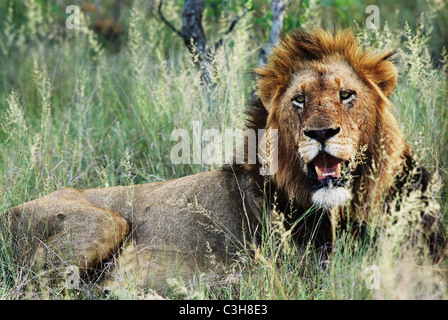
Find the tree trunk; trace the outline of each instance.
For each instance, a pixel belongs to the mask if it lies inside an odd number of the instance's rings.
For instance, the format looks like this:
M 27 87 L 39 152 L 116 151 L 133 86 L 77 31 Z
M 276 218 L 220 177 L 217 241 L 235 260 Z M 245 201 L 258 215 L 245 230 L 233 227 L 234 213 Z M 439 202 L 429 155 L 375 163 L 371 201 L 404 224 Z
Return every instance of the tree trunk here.
M 268 56 L 272 53 L 272 48 L 278 44 L 280 34 L 283 26 L 283 22 L 285 10 L 291 0 L 271 0 L 272 20 L 272 25 L 269 40 L 265 47 L 261 49 L 258 65 L 261 66 L 265 64 Z
M 118 21 L 120 17 L 121 13 L 121 0 L 114 0 L 113 15 L 114 20 L 115 24 L 118 24 Z
M 181 35 L 185 43 L 193 57 L 193 60 L 196 66 L 200 69 L 202 83 L 208 87 L 212 81 L 211 75 L 212 69 L 211 54 L 209 46 L 208 48 L 207 42 L 202 25 L 202 17 L 204 0 L 185 0 L 182 15 L 182 28 Z
M 201 79 L 203 87 L 208 89 L 213 86 L 212 75 L 214 69 L 213 66 L 214 51 L 222 45 L 224 41 L 223 37 L 212 46 L 213 47 L 208 46 L 202 25 L 202 16 L 204 4 L 204 0 L 185 0 L 182 13 L 182 30 L 180 31 L 163 16 L 162 9 L 163 0 L 159 0 L 158 12 L 160 17 L 165 24 L 179 36 L 181 37 L 192 55 L 193 61 L 196 66 L 200 71 L 201 75 Z M 239 20 L 244 16 L 248 8 L 244 8 L 243 13 L 232 21 L 228 29 L 223 35 L 224 36 L 230 34 Z

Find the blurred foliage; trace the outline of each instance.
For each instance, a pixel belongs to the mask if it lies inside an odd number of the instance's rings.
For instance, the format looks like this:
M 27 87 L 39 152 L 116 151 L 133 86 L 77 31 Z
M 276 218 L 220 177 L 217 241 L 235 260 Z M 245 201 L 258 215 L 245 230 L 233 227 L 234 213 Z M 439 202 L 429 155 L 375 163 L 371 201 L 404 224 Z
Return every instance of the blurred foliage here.
M 320 19 L 312 22 L 308 25 L 323 26 L 332 29 L 338 26 L 364 25 L 369 14 L 365 13 L 367 6 L 372 5 L 378 6 L 380 13 L 380 28 L 403 29 L 407 21 L 411 29 L 415 31 L 421 19 L 425 20 L 426 32 L 431 32 L 435 35 L 428 45 L 431 55 L 438 60 L 443 47 L 448 47 L 448 7 L 445 0 L 411 0 L 404 2 L 395 0 L 389 1 L 357 0 L 291 0 L 285 15 L 283 30 L 301 28 L 312 14 Z M 113 19 L 115 12 L 115 0 L 88 1 L 76 0 L 35 0 L 45 15 L 50 15 L 59 26 L 63 26 L 66 18 L 65 8 L 69 5 L 77 5 L 87 12 L 96 31 L 101 35 L 102 41 L 114 50 L 120 49 L 120 38 L 127 35 L 130 9 L 134 0 L 124 0 L 118 1 L 120 6 L 118 22 Z M 246 7 L 252 12 L 253 39 L 261 46 L 268 38 L 272 19 L 269 0 L 204 0 L 204 28 L 211 33 L 207 37 L 214 37 L 224 27 L 215 27 L 223 25 L 221 21 L 230 21 Z M 27 18 L 25 13 L 28 1 L 22 0 L 12 1 L 0 0 L 0 21 L 4 21 L 7 15 L 9 3 L 13 8 L 15 25 L 21 26 Z M 181 14 L 184 0 L 164 0 L 164 8 L 174 12 L 164 12 L 167 16 L 178 17 L 178 21 L 172 21 L 177 28 L 181 28 Z M 146 18 L 151 19 L 158 19 L 161 24 L 157 12 L 158 0 L 146 0 Z

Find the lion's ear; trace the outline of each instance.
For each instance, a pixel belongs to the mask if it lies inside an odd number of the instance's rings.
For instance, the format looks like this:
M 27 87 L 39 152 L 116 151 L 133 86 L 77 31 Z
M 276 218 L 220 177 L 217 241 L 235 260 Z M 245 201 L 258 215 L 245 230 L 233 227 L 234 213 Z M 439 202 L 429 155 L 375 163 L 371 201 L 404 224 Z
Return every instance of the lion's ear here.
M 270 112 L 272 108 L 271 107 L 271 100 L 267 97 L 266 96 L 262 97 L 262 95 L 260 95 L 260 99 L 261 103 L 268 113 L 269 112 Z
M 258 95 L 263 106 L 270 113 L 272 105 L 272 96 L 278 86 L 279 81 L 276 74 L 269 72 L 264 69 L 258 69 L 256 74 L 258 83 Z
M 395 88 L 397 81 L 397 71 L 393 63 L 388 60 L 395 52 L 394 50 L 393 52 L 389 52 L 384 54 L 381 59 L 379 63 L 376 64 L 372 71 L 372 75 L 371 79 L 378 87 L 387 98 L 392 93 Z

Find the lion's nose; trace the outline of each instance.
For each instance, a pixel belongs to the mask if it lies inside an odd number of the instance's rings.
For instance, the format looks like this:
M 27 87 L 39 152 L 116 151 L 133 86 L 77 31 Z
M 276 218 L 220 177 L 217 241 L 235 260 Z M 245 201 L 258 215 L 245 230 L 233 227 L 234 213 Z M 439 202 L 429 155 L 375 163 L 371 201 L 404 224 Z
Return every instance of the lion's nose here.
M 305 130 L 304 133 L 307 137 L 314 139 L 322 143 L 334 136 L 340 132 L 340 127 L 339 127 L 335 129 L 330 128 L 326 129 L 312 130 Z

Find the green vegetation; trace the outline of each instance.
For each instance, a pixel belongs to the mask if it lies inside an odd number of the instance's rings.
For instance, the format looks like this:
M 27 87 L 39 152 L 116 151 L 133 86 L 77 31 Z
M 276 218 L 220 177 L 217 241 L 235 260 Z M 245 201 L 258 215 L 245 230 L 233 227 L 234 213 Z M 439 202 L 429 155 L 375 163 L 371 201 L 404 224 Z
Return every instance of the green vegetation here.
M 170 150 L 176 142 L 170 141 L 172 129 L 183 128 L 192 133 L 192 121 L 201 121 L 206 129 L 242 128 L 245 106 L 255 85 L 251 70 L 257 62 L 259 49 L 268 40 L 270 15 L 269 0 L 246 1 L 250 9 L 216 53 L 216 85 L 211 98 L 204 94 L 198 74 L 182 41 L 159 20 L 153 2 L 122 1 L 123 10 L 119 22 L 122 32 L 113 40 L 93 31 L 91 14 L 81 14 L 80 29 L 65 29 L 65 1 L 34 0 L 30 1 L 1 1 L 0 10 L 0 215 L 8 208 L 49 193 L 63 186 L 83 188 L 143 183 L 170 179 L 211 169 L 208 165 L 175 165 L 170 162 Z M 311 247 L 295 248 L 281 222 L 282 217 L 279 212 L 267 225 L 261 246 L 248 253 L 242 253 L 239 262 L 242 272 L 231 272 L 223 278 L 199 279 L 191 288 L 174 281 L 170 298 L 239 299 L 389 299 L 409 298 L 448 299 L 447 270 L 445 264 L 433 265 L 424 255 L 402 244 L 407 226 L 395 225 L 379 235 L 376 244 L 363 244 L 344 233 L 338 235 L 333 256 L 322 262 Z M 364 29 L 365 9 L 372 1 L 292 1 L 286 13 L 284 30 L 318 24 L 352 26 L 365 44 L 383 48 L 396 48 L 399 79 L 395 93 L 391 97 L 397 117 L 407 138 L 436 180 L 435 193 L 438 206 L 430 209 L 447 216 L 448 128 L 448 95 L 447 62 L 448 9 L 444 0 L 408 1 L 405 8 L 398 0 L 380 6 L 381 30 Z M 14 246 L 4 230 L 0 235 L 0 298 L 10 299 L 27 298 L 77 299 L 94 298 L 137 298 L 152 297 L 134 289 L 105 296 L 86 285 L 79 291 L 66 289 L 65 283 L 51 280 L 14 261 Z M 204 21 L 205 32 L 210 39 L 218 39 L 232 17 L 242 11 L 240 1 L 207 0 Z M 165 17 L 181 25 L 181 4 L 176 1 L 164 1 Z M 366 284 L 376 269 L 380 271 L 380 287 L 369 288 Z M 396 213 L 406 218 L 412 210 L 411 198 L 407 210 Z M 112 1 L 103 1 L 106 9 L 110 9 Z

